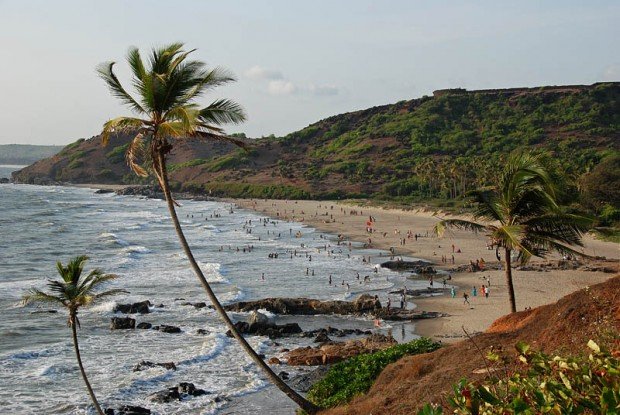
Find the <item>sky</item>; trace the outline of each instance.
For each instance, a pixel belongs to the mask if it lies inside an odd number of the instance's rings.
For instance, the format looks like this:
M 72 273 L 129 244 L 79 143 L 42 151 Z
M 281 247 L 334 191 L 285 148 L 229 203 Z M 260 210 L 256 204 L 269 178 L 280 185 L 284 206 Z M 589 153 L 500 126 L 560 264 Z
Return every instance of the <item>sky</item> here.
M 473 89 L 592 83 L 602 81 L 620 81 L 620 1 L 522 0 L 517 1 L 315 0 L 311 1 L 243 0 L 210 1 L 106 0 L 54 1 L 0 0 L 0 126 L 0 144 L 64 144 L 97 135 L 106 119 L 132 113 L 113 98 L 95 72 L 97 64 L 107 61 L 117 61 L 116 69 L 122 82 L 130 86 L 129 71 L 124 60 L 128 47 L 135 46 L 146 52 L 153 47 L 180 41 L 189 49 L 198 48 L 191 56 L 212 66 L 223 66 L 235 74 L 238 82 L 219 88 L 200 100 L 205 105 L 218 98 L 232 98 L 244 107 L 249 118 L 244 124 L 225 127 L 228 133 L 244 132 L 250 137 L 284 135 L 332 115 L 429 95 L 436 89 L 459 87 Z

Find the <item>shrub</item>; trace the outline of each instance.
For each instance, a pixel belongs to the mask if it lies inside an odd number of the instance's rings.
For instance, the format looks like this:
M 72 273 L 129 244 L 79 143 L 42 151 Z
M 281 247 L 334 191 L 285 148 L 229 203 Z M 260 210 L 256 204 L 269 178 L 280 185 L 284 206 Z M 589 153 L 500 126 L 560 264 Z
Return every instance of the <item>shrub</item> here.
M 308 395 L 309 400 L 319 406 L 325 408 L 348 402 L 355 396 L 366 392 L 372 385 L 375 379 L 387 365 L 396 361 L 406 355 L 412 355 L 430 352 L 439 348 L 439 344 L 434 342 L 427 338 L 422 338 L 408 343 L 400 344 L 375 353 L 360 355 L 334 365 L 322 380 L 313 385 Z
M 516 345 L 524 369 L 511 374 L 507 373 L 501 378 L 489 378 L 478 385 L 464 379 L 453 387 L 454 392 L 449 401 L 456 414 L 479 414 L 483 415 L 504 414 L 579 414 L 583 413 L 598 414 L 618 414 L 620 406 L 620 362 L 608 352 L 601 351 L 596 343 L 590 341 L 588 345 L 592 351 L 591 355 L 565 358 L 559 356 L 551 357 L 543 353 L 531 351 L 527 344 L 521 342 Z M 426 405 L 417 415 L 434 415 L 441 414 L 443 408 Z M 497 356 L 489 355 L 490 360 L 497 359 Z

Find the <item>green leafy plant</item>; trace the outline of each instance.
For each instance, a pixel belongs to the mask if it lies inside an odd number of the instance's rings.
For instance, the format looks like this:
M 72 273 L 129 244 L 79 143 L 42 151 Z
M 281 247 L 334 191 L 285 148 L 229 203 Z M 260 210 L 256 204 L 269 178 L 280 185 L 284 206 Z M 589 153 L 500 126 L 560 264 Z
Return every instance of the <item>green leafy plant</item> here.
M 333 366 L 322 380 L 313 385 L 308 395 L 308 399 L 319 406 L 325 408 L 348 402 L 355 396 L 367 392 L 377 377 L 387 365 L 396 361 L 406 355 L 412 355 L 426 353 L 439 349 L 440 345 L 427 338 L 422 338 L 408 343 L 400 344 L 375 353 L 359 355 Z
M 516 346 L 522 370 L 517 370 L 512 373 L 500 371 L 503 375 L 499 377 L 490 377 L 483 382 L 473 383 L 463 379 L 453 387 L 453 395 L 448 399 L 456 414 L 488 415 L 501 414 L 607 414 L 611 415 L 620 413 L 620 361 L 612 354 L 603 350 L 591 339 L 587 346 L 592 350 L 588 356 L 576 356 L 570 357 L 550 356 L 538 351 L 532 351 L 526 343 L 520 342 Z M 442 412 L 431 412 L 427 404 L 417 415 L 430 415 Z M 493 354 L 489 355 L 491 361 L 497 361 L 497 355 Z

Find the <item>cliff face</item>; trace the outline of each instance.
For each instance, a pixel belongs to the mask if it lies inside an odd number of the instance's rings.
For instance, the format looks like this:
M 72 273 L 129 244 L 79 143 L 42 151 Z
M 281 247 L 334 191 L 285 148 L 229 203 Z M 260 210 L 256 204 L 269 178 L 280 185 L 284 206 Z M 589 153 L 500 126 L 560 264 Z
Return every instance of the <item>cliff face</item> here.
M 437 90 L 435 95 L 330 117 L 284 137 L 249 140 L 253 148 L 247 153 L 226 144 L 189 141 L 179 141 L 169 159 L 171 176 L 175 186 L 225 196 L 293 198 L 324 197 L 431 198 L 455 199 L 472 188 L 488 184 L 497 174 L 507 154 L 516 149 L 530 147 L 546 149 L 553 155 L 556 162 L 573 176 L 577 177 L 600 162 L 605 155 L 620 150 L 620 82 L 587 86 L 548 87 L 474 91 L 456 90 Z M 72 143 L 54 157 L 39 162 L 13 175 L 16 181 L 30 183 L 53 181 L 104 183 L 131 183 L 137 181 L 125 165 L 124 151 L 131 136 L 113 137 L 108 147 L 102 148 L 97 137 Z

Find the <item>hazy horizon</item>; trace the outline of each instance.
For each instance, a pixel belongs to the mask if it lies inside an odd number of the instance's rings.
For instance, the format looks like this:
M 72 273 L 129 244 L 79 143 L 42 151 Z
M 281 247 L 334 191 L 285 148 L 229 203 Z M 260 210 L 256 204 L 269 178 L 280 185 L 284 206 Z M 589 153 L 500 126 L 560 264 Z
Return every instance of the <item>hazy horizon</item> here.
M 620 80 L 620 53 L 614 43 L 620 36 L 620 4 L 611 1 L 509 2 L 476 1 L 464 6 L 447 2 L 395 1 L 353 1 L 304 3 L 232 1 L 220 4 L 186 0 L 171 7 L 162 1 L 107 2 L 81 1 L 58 1 L 50 8 L 45 1 L 0 1 L 0 32 L 5 40 L 6 64 L 0 67 L 1 98 L 0 102 L 1 144 L 61 145 L 98 134 L 103 123 L 110 118 L 131 113 L 112 97 L 94 71 L 97 64 L 114 59 L 122 82 L 130 85 L 124 57 L 130 45 L 147 52 L 151 47 L 182 40 L 188 49 L 198 48 L 192 58 L 230 69 L 239 79 L 235 84 L 218 89 L 200 101 L 205 104 L 221 96 L 234 99 L 247 109 L 248 121 L 242 125 L 226 127 L 228 132 L 244 132 L 250 137 L 286 134 L 329 116 L 432 94 L 432 90 L 457 87 L 476 89 L 595 83 Z

